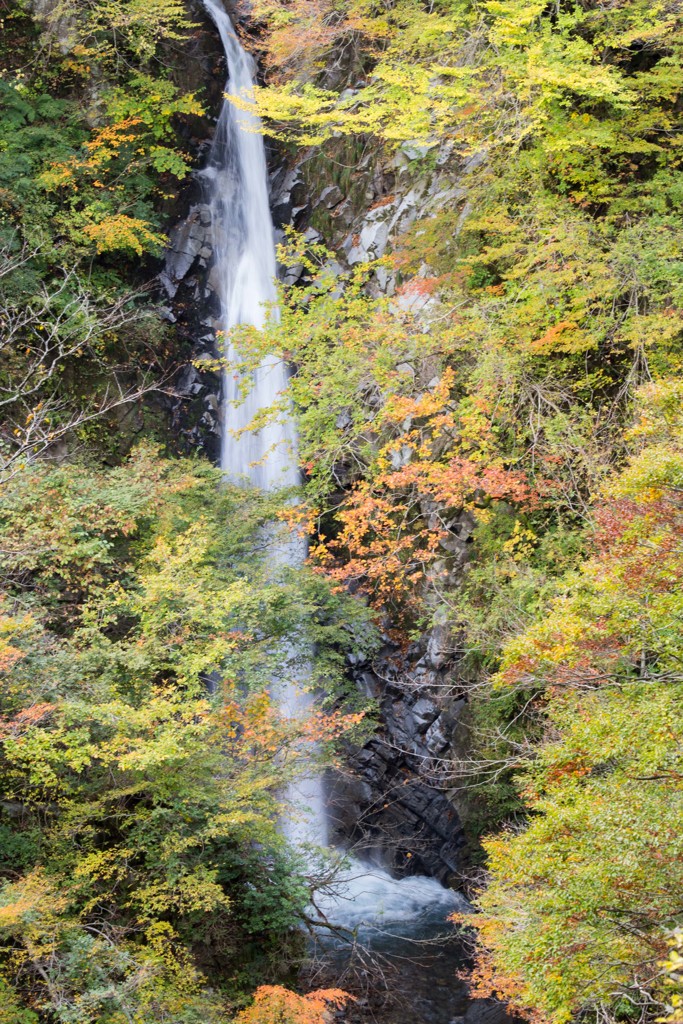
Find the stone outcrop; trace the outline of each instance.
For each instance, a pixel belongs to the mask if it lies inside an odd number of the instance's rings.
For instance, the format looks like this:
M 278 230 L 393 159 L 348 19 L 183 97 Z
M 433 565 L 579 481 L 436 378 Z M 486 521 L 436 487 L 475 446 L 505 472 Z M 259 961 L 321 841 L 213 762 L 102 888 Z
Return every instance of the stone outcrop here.
M 337 773 L 331 782 L 330 805 L 338 835 L 348 838 L 360 853 L 378 858 L 385 867 L 397 874 L 426 873 L 446 883 L 455 879 L 460 869 L 464 838 L 458 814 L 448 796 L 451 743 L 466 702 L 454 681 L 458 657 L 448 631 L 437 627 L 405 653 L 389 643 L 371 663 L 355 664 L 350 669 L 360 689 L 377 703 L 380 728 L 364 748 L 347 750 L 348 771 Z
M 213 462 L 219 459 L 221 430 L 220 419 L 221 397 L 220 392 L 219 351 L 216 338 L 218 309 L 210 277 L 211 262 L 213 254 L 210 206 L 203 202 L 199 184 L 195 182 L 194 195 L 187 216 L 172 229 L 164 268 L 159 277 L 164 300 L 169 305 L 169 318 L 173 320 L 181 349 L 186 353 L 187 361 L 179 369 L 173 386 L 177 397 L 172 408 L 172 425 L 175 433 L 188 450 L 202 450 Z

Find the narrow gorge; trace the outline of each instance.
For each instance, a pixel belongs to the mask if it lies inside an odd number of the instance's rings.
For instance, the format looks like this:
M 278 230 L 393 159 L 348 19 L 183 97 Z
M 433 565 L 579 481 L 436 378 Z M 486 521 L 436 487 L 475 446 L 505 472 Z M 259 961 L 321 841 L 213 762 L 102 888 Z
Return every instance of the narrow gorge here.
M 680 135 L 683 124 L 683 6 L 675 0 L 0 0 L 0 1024 L 683 1024 L 683 672 L 683 286 Z
M 236 369 L 241 357 L 231 329 L 247 324 L 261 329 L 267 319 L 277 320 L 275 246 L 267 190 L 267 165 L 261 126 L 249 109 L 253 91 L 254 63 L 240 45 L 226 11 L 212 0 L 204 0 L 207 11 L 219 30 L 228 69 L 226 93 L 205 167 L 197 175 L 207 202 L 189 212 L 190 224 L 204 208 L 211 257 L 207 259 L 206 277 L 213 282 L 220 313 L 216 323 L 216 349 L 225 359 L 221 391 L 221 468 L 227 478 L 267 490 L 296 486 L 299 482 L 294 422 L 287 404 L 288 369 L 280 357 L 267 354 L 255 370 L 241 378 Z M 382 865 L 385 861 L 396 866 L 398 858 L 391 847 L 402 839 L 389 833 L 371 846 L 364 837 L 361 859 L 343 854 L 353 841 L 354 827 L 344 830 L 344 819 L 351 815 L 362 820 L 349 795 L 368 782 L 336 782 L 336 852 L 329 848 L 329 877 L 320 891 L 314 891 L 311 921 L 318 917 L 316 948 L 324 960 L 331 957 L 330 938 L 337 959 L 347 944 L 379 948 L 387 956 L 402 954 L 409 962 L 441 934 L 445 943 L 449 932 L 448 913 L 471 910 L 464 897 L 419 874 L 394 878 Z M 310 857 L 329 845 L 332 783 L 319 772 L 291 783 L 285 796 L 283 830 L 289 841 Z M 444 796 L 420 783 L 418 772 L 409 797 L 397 800 L 385 782 L 379 798 L 396 806 L 415 804 L 428 793 L 420 819 L 403 809 L 403 847 L 420 846 L 427 828 L 450 849 L 457 849 L 458 817 Z M 296 681 L 275 677 L 271 688 L 284 717 L 305 717 L 315 697 L 309 691 L 316 683 L 300 675 Z M 423 993 L 421 1010 L 412 1005 L 408 987 L 398 984 L 403 994 L 398 1011 L 426 1024 L 450 1024 L 463 998 L 457 993 L 451 1002 L 442 992 L 434 1007 Z M 297 531 L 283 533 L 266 526 L 269 564 L 298 565 L 307 557 L 304 539 Z M 421 714 L 428 725 L 438 717 L 437 707 L 422 695 L 413 708 L 402 713 L 415 719 L 417 738 Z M 366 761 L 373 775 L 384 762 L 372 745 L 354 754 L 356 762 Z M 274 421 L 256 430 L 253 423 L 279 405 L 280 411 Z M 173 279 L 177 250 L 167 262 L 167 277 Z M 398 748 L 398 757 L 409 757 L 416 750 Z M 457 870 L 457 859 L 451 854 L 450 868 Z M 413 816 L 414 834 L 405 828 Z M 368 984 L 379 983 L 369 972 Z M 429 863 L 425 856 L 415 864 Z

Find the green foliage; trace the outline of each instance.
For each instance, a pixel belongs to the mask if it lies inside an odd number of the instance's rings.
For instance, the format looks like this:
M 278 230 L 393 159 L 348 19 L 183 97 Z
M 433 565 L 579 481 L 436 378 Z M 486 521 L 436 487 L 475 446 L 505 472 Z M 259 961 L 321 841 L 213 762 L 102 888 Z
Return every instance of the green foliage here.
M 678 1018 L 678 967 L 669 943 L 680 923 L 681 485 L 681 18 L 676 5 L 630 0 L 611 4 L 449 0 L 433 4 L 258 0 L 270 83 L 255 98 L 273 134 L 322 146 L 310 167 L 330 168 L 355 212 L 364 204 L 366 179 L 354 170 L 370 146 L 392 157 L 399 194 L 409 178 L 451 197 L 416 222 L 383 260 L 337 276 L 329 253 L 292 236 L 287 259 L 304 266 L 308 283 L 282 295 L 282 319 L 260 335 L 240 332 L 243 370 L 275 350 L 297 367 L 291 386 L 308 484 L 303 504 L 286 506 L 284 520 L 311 527 L 313 558 L 334 582 L 364 593 L 405 639 L 436 616 L 461 636 L 460 682 L 469 682 L 473 747 L 465 775 L 471 834 L 509 824 L 485 843 L 491 884 L 481 896 L 479 991 L 497 992 L 539 1021 Z M 163 246 L 159 207 L 190 168 L 177 131 L 200 111 L 196 98 L 178 93 L 163 62 L 192 26 L 178 0 L 61 0 L 40 23 L 22 3 L 9 16 L 0 119 L 3 362 L 2 491 L 0 506 L 2 729 L 2 1013 L 23 1024 L 218 1023 L 273 969 L 307 893 L 274 827 L 276 783 L 357 719 L 283 723 L 265 694 L 276 667 L 296 680 L 311 646 L 317 650 L 314 676 L 336 702 L 343 650 L 373 646 L 365 608 L 343 599 L 315 572 L 265 568 L 281 500 L 218 486 L 217 474 L 195 463 L 170 463 L 145 446 L 117 469 L 38 462 L 57 442 L 98 444 L 109 384 L 139 392 L 165 342 L 127 286 L 134 264 Z M 327 1009 L 276 986 L 263 988 L 246 1014 L 322 1015 Z M 322 230 L 333 231 L 336 217 L 317 211 Z M 377 295 L 387 277 L 396 284 L 391 300 Z M 283 413 L 284 399 L 254 422 Z
M 178 144 L 179 128 L 202 109 L 193 95 L 182 95 L 171 82 L 172 69 L 164 53 L 165 39 L 176 42 L 191 26 L 180 3 L 162 0 L 156 4 L 57 2 L 33 10 L 29 4 L 13 5 L 3 24 L 0 100 L 0 397 L 3 411 L 0 441 L 0 478 L 60 443 L 102 441 L 97 422 L 108 418 L 107 432 L 149 392 L 168 382 L 168 332 L 139 284 L 150 270 L 129 260 L 161 253 L 165 242 L 160 207 L 190 166 Z M 131 446 L 120 431 L 118 442 L 114 455 Z
M 643 391 L 643 415 L 634 434 L 642 439 L 626 470 L 612 479 L 604 491 L 593 558 L 565 581 L 566 594 L 555 599 L 548 614 L 507 644 L 497 686 L 544 693 L 547 736 L 520 779 L 523 800 L 532 815 L 525 829 L 486 840 L 491 879 L 479 902 L 483 914 L 478 928 L 494 959 L 493 983 L 485 961 L 479 971 L 483 989 L 499 986 L 515 1001 L 554 1021 L 566 1021 L 574 1014 L 602 1002 L 617 1013 L 624 998 L 636 1007 L 654 987 L 670 929 L 677 923 L 676 894 L 680 888 L 682 795 L 680 754 L 683 687 L 680 671 L 681 508 L 678 481 L 682 469 L 683 443 L 678 412 L 670 417 L 679 381 Z
M 344 648 L 369 642 L 362 610 L 336 595 L 316 576 L 267 564 L 279 499 L 220 485 L 219 473 L 202 463 L 163 460 L 155 449 L 143 446 L 122 466 L 103 471 L 76 465 L 32 464 L 6 483 L 0 504 L 4 588 L 1 620 L 0 666 L 3 676 L 0 776 L 3 802 L 3 886 L 0 898 L 3 978 L 16 984 L 20 1006 L 37 1011 L 40 1019 L 82 1024 L 160 1018 L 179 1024 L 225 1019 L 226 999 L 210 993 L 191 952 L 205 944 L 231 972 L 245 972 L 251 960 L 263 972 L 308 899 L 307 889 L 276 828 L 277 792 L 287 777 L 309 768 L 347 721 L 333 715 L 305 721 L 281 721 L 266 692 L 274 676 L 314 678 L 329 691 L 334 687 Z
M 255 99 L 272 133 L 324 149 L 316 167 L 353 139 L 376 153 L 376 167 L 393 175 L 399 194 L 448 195 L 440 210 L 433 201 L 377 268 L 370 263 L 337 281 L 298 251 L 312 283 L 285 300 L 280 350 L 290 352 L 298 370 L 293 383 L 309 475 L 310 521 L 319 533 L 314 553 L 331 576 L 366 591 L 383 612 L 417 630 L 434 614 L 449 621 L 465 653 L 458 681 L 469 680 L 473 747 L 462 774 L 472 831 L 510 825 L 485 843 L 491 882 L 480 898 L 479 929 L 486 945 L 476 975 L 481 994 L 497 992 L 537 1020 L 561 1022 L 590 1013 L 601 1019 L 665 1019 L 672 1011 L 659 977 L 669 935 L 680 922 L 680 723 L 681 251 L 680 183 L 681 17 L 677 5 L 631 0 L 615 4 L 453 0 L 428 6 L 410 0 L 382 8 L 354 0 L 341 8 L 324 0 L 260 3 L 271 78 Z M 393 274 L 397 292 L 390 301 L 374 297 L 381 275 Z M 365 181 L 360 174 L 342 188 L 354 206 Z M 407 163 L 419 144 L 425 159 Z M 463 539 L 472 541 L 466 570 Z
M 189 172 L 188 158 L 177 149 L 177 120 L 202 111 L 193 95 L 180 96 L 156 57 L 163 40 L 177 40 L 191 27 L 181 3 L 171 0 L 148 3 L 82 5 L 65 0 L 52 6 L 37 23 L 43 34 L 45 64 L 41 72 L 5 69 L 1 85 L 4 101 L 0 132 L 0 189 L 7 220 L 34 244 L 59 243 L 62 260 L 67 239 L 72 256 L 121 250 L 128 253 L 158 252 L 163 245 L 153 199 Z M 99 79 L 96 96 L 87 83 Z M 51 46 L 53 35 L 59 39 L 60 47 Z

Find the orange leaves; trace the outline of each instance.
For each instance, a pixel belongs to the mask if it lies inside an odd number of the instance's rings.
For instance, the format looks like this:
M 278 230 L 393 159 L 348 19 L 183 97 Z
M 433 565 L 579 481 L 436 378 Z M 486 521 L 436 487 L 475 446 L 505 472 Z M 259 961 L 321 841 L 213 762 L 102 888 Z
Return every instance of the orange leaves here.
M 578 324 L 572 321 L 563 320 L 552 326 L 539 338 L 529 343 L 529 348 L 532 352 L 542 355 L 549 355 L 555 352 L 564 353 L 579 353 L 594 346 L 594 340 L 579 328 Z
M 320 989 L 301 996 L 281 986 L 273 986 L 265 985 L 257 989 L 251 1006 L 239 1013 L 235 1020 L 235 1024 L 329 1024 L 329 1010 L 341 1009 L 352 997 L 341 989 Z
M 254 6 L 254 14 L 261 19 L 267 27 L 264 32 L 267 43 L 266 64 L 287 74 L 311 67 L 316 58 L 331 45 L 338 33 L 339 18 L 335 17 L 332 4 L 327 0 L 296 0 L 292 3 L 284 3 L 279 0 L 259 0 Z
M 47 919 L 54 923 L 55 916 L 64 912 L 68 903 L 66 896 L 58 894 L 42 868 L 36 868 L 17 882 L 6 888 L 4 904 L 0 909 L 0 926 L 7 934 L 22 930 L 27 927 L 31 937 L 40 933 L 40 919 Z
M 25 657 L 25 653 L 20 650 L 10 643 L 4 640 L 0 640 L 0 674 L 7 674 L 17 663 Z
M 99 130 L 93 138 L 84 144 L 85 155 L 80 157 L 75 156 L 67 161 L 53 164 L 41 177 L 42 184 L 51 192 L 68 186 L 72 187 L 78 176 L 86 172 L 96 178 L 112 160 L 120 156 L 125 146 L 137 138 L 137 128 L 142 123 L 140 118 L 128 118 L 118 123 L 109 125 Z M 102 183 L 97 181 L 98 187 L 102 187 Z
M 532 490 L 524 473 L 511 471 L 495 465 L 483 465 L 465 458 L 454 457 L 445 463 L 438 462 L 410 463 L 398 471 L 385 475 L 384 481 L 390 489 L 397 490 L 409 487 L 416 489 L 422 498 L 428 497 L 449 508 L 459 509 L 472 502 L 491 500 L 507 500 L 531 509 L 536 504 L 537 494 Z
M 433 388 L 418 396 L 390 395 L 382 412 L 382 420 L 386 425 L 397 424 L 409 417 L 412 420 L 426 418 L 441 417 L 436 423 L 432 422 L 431 427 L 443 428 L 447 424 L 453 424 L 453 418 L 447 407 L 450 395 L 455 379 L 455 371 L 447 366 L 439 380 Z
M 9 736 L 16 738 L 26 731 L 37 725 L 42 724 L 56 710 L 56 705 L 44 702 L 35 704 L 19 711 L 12 719 L 0 719 L 0 741 Z
M 131 251 L 140 256 L 146 251 L 160 250 L 165 245 L 165 237 L 162 233 L 152 231 L 148 223 L 138 218 L 133 218 L 124 214 L 115 214 L 104 218 L 96 223 L 89 224 L 82 230 L 85 237 L 94 242 L 98 253 L 122 250 Z
M 494 500 L 504 500 L 532 509 L 539 498 L 523 473 L 454 456 L 446 461 L 418 457 L 400 468 L 379 473 L 373 482 L 364 481 L 351 493 L 339 515 L 341 530 L 337 538 L 312 548 L 312 554 L 330 576 L 346 584 L 356 584 L 371 595 L 374 604 L 411 602 L 420 597 L 416 589 L 437 560 L 447 555 L 442 543 L 447 540 L 453 513 Z M 340 558 L 341 564 L 335 565 L 335 558 Z
M 280 763 L 315 756 L 319 746 L 337 739 L 360 723 L 364 717 L 363 713 L 348 714 L 310 709 L 304 717 L 289 719 L 283 716 L 269 694 L 263 692 L 251 695 L 245 700 L 237 699 L 227 683 L 225 689 L 225 698 L 221 707 L 214 715 L 214 720 L 222 736 L 230 740 L 234 747 L 234 752 L 242 750 L 247 757 L 257 757 L 264 761 L 278 758 Z
M 439 275 L 441 276 L 421 277 L 414 277 L 397 288 L 397 294 L 409 303 L 421 299 L 425 299 L 437 293 L 443 288 L 445 283 L 450 283 L 451 279 L 451 275 Z
M 386 19 L 366 15 L 363 9 L 357 10 L 351 4 L 343 8 L 329 0 L 257 0 L 253 7 L 253 14 L 261 21 L 261 38 L 265 47 L 265 64 L 284 79 L 304 78 L 316 70 L 323 55 L 344 37 L 364 37 L 371 51 L 392 35 Z
M 505 1003 L 515 1014 L 534 1024 L 547 1024 L 548 1018 L 539 1011 L 530 1009 L 524 998 L 524 986 L 521 976 L 502 972 L 489 951 L 479 947 L 473 969 L 466 975 L 472 998 L 495 998 Z M 495 928 L 497 923 L 478 914 L 462 923 L 474 924 L 482 935 L 486 934 L 488 928 Z
M 135 141 L 138 136 L 138 129 L 143 123 L 140 117 L 129 117 L 118 123 L 108 125 L 98 131 L 96 135 L 89 141 L 85 143 L 85 148 L 90 155 L 87 164 L 93 168 L 98 167 L 119 156 L 122 150 L 127 143 Z
M 665 487 L 662 480 L 654 492 L 647 471 L 651 462 L 659 467 L 663 462 L 661 449 L 653 453 L 646 449 L 611 483 L 594 515 L 597 528 L 594 538 L 593 557 L 585 562 L 570 594 L 556 599 L 546 619 L 509 644 L 498 679 L 504 685 L 530 682 L 562 689 L 593 690 L 635 673 L 640 676 L 650 671 L 655 651 L 661 664 L 678 666 L 677 628 L 680 617 L 680 596 L 683 585 L 683 504 L 678 486 Z M 673 484 L 683 459 L 673 451 L 670 470 Z
M 385 396 L 370 429 L 383 440 L 366 477 L 349 490 L 335 516 L 337 528 L 332 538 L 321 536 L 311 547 L 311 558 L 337 583 L 362 588 L 376 607 L 420 604 L 422 587 L 427 577 L 437 572 L 445 576 L 449 570 L 449 535 L 456 517 L 465 510 L 484 509 L 491 501 L 504 501 L 532 510 L 539 502 L 539 492 L 523 472 L 509 468 L 496 452 L 495 417 L 491 402 L 478 396 L 458 403 L 453 397 L 457 377 L 454 368 L 445 366 L 439 376 L 417 392 L 420 379 L 410 362 L 402 375 L 395 367 L 384 376 Z

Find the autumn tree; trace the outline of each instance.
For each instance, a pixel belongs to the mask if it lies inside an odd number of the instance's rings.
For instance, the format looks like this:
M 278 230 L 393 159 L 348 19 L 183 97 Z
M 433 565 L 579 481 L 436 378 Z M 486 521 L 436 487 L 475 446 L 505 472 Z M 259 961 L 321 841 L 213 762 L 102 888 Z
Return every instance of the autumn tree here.
M 230 1000 L 211 993 L 195 953 L 209 949 L 224 967 L 260 981 L 269 975 L 269 959 L 298 944 L 295 924 L 309 897 L 307 884 L 277 828 L 281 785 L 324 758 L 334 739 L 360 723 L 358 710 L 314 711 L 305 719 L 284 719 L 267 692 L 275 671 L 307 687 L 308 673 L 333 694 L 344 649 L 370 642 L 361 611 L 335 596 L 314 575 L 286 568 L 273 575 L 264 524 L 272 520 L 279 498 L 219 486 L 219 473 L 204 463 L 165 460 L 151 447 L 143 447 L 126 464 L 109 470 L 36 462 L 5 482 L 0 507 L 2 575 L 0 670 L 3 676 L 0 776 L 3 797 L 0 926 L 3 935 L 2 974 L 19 1006 L 43 1019 L 93 1024 L 152 1014 L 176 1022 L 225 1019 Z
M 647 1012 L 652 1001 L 663 1001 L 660 965 L 680 913 L 681 818 L 682 814 L 680 624 L 681 529 L 680 480 L 683 472 L 679 382 L 647 387 L 641 394 L 642 411 L 634 439 L 639 449 L 623 472 L 612 478 L 601 496 L 592 558 L 566 582 L 566 595 L 556 599 L 548 615 L 506 646 L 497 687 L 535 689 L 548 723 L 546 739 L 519 779 L 530 821 L 523 829 L 486 839 L 491 880 L 479 899 L 481 914 L 476 925 L 485 947 L 477 977 L 480 991 L 496 991 L 547 1020 L 564 1021 L 591 1008 L 616 1015 Z

